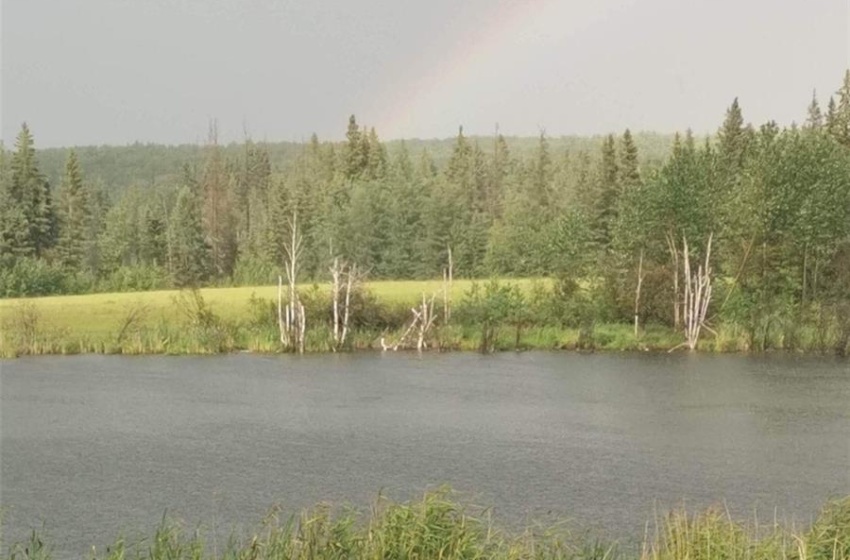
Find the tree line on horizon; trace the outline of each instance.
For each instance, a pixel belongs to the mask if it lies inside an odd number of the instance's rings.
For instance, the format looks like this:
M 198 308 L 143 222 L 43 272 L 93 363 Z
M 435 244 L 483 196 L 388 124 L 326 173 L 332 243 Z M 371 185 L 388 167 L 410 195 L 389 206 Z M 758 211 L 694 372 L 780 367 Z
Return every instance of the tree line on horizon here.
M 443 165 L 426 150 L 413 153 L 403 141 L 388 149 L 375 131 L 350 118 L 344 143 L 321 142 L 314 136 L 277 169 L 266 146 L 247 139 L 237 150 L 219 145 L 214 123 L 200 161 L 187 162 L 173 181 L 117 192 L 91 185 L 75 149 L 68 150 L 59 186 L 52 186 L 41 170 L 32 132 L 24 123 L 12 151 L 0 149 L 0 297 L 229 284 L 268 284 L 277 280 L 292 216 L 296 213 L 304 238 L 303 279 L 323 282 L 334 256 L 356 263 L 374 279 L 439 278 L 451 253 L 456 277 L 552 277 L 561 298 L 591 295 L 598 316 L 619 321 L 640 313 L 643 320 L 677 324 L 681 304 L 679 263 L 686 238 L 693 258 L 702 259 L 712 238 L 712 267 L 721 281 L 713 312 L 766 329 L 782 315 L 850 308 L 850 70 L 824 111 L 814 95 L 803 124 L 782 128 L 772 121 L 757 126 L 747 123 L 735 98 L 714 138 L 697 139 L 688 131 L 676 135 L 665 159 L 642 158 L 631 132 L 606 136 L 597 151 L 554 151 L 545 133 L 540 134 L 533 149 L 517 156 L 502 135 L 486 141 L 466 137 L 461 127 Z

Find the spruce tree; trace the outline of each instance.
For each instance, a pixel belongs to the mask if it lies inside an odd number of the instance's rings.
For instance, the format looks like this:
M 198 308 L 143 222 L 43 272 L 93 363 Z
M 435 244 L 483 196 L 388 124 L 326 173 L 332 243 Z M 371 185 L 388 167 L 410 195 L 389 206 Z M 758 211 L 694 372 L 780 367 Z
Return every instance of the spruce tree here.
M 1 141 L 0 143 L 0 257 L 13 254 L 14 232 L 14 221 L 13 216 L 18 210 L 15 205 L 11 193 L 11 178 L 10 157 Z
M 608 135 L 602 144 L 596 190 L 597 194 L 594 206 L 594 230 L 596 242 L 603 248 L 607 248 L 611 239 L 611 231 L 617 216 L 617 208 L 619 196 L 621 189 L 619 182 L 619 170 L 616 143 L 613 135 Z
M 495 139 L 493 151 L 492 161 L 490 165 L 490 171 L 489 186 L 487 196 L 488 200 L 487 211 L 493 219 L 497 219 L 502 213 L 502 202 L 504 197 L 507 178 L 510 171 L 510 152 L 507 143 L 502 135 L 498 134 Z
M 828 103 L 826 116 L 825 117 L 825 128 L 830 135 L 837 138 L 838 134 L 838 127 L 837 108 L 833 97 L 831 96 Z
M 80 268 L 88 252 L 89 237 L 91 230 L 90 198 L 83 180 L 82 174 L 76 152 L 72 148 L 67 157 L 64 175 L 60 190 L 58 205 L 59 237 L 57 247 L 57 254 L 63 265 L 73 268 Z
M 55 243 L 56 233 L 56 219 L 51 198 L 50 185 L 39 171 L 33 137 L 25 122 L 16 140 L 16 149 L 11 162 L 11 185 L 9 191 L 9 196 L 13 209 L 10 213 L 12 222 L 10 226 L 15 230 L 11 241 L 12 251 L 18 255 L 40 257 Z
M 382 145 L 374 128 L 371 128 L 368 135 L 364 134 L 363 137 L 366 143 L 365 153 L 366 161 L 366 166 L 365 173 L 366 177 L 372 180 L 383 178 L 386 174 L 387 166 L 387 155 L 386 148 Z
M 344 155 L 345 161 L 344 165 L 345 173 L 345 177 L 349 180 L 353 180 L 359 178 L 367 167 L 368 163 L 368 152 L 369 146 L 368 139 L 368 135 L 361 132 L 356 120 L 355 115 L 350 115 L 346 137 L 347 141 Z
M 807 110 L 807 118 L 804 127 L 806 130 L 818 131 L 823 128 L 823 115 L 818 102 L 816 91 L 812 94 L 812 99 Z
M 620 187 L 625 190 L 636 187 L 641 183 L 638 160 L 638 151 L 631 134 L 630 130 L 626 129 L 623 135 L 621 144 L 619 168 L 620 180 Z
M 165 267 L 168 258 L 167 249 L 168 249 L 166 225 L 164 220 L 149 206 L 144 214 L 143 225 L 143 237 L 140 250 L 141 254 L 141 258 L 144 263 L 156 267 Z
M 169 262 L 170 274 L 175 285 L 180 287 L 191 286 L 196 286 L 208 278 L 208 249 L 205 242 L 199 202 L 188 187 L 184 186 L 179 191 L 176 202 L 170 218 L 168 232 Z
M 203 229 L 211 260 L 211 272 L 219 277 L 229 277 L 232 273 L 235 265 L 237 248 L 236 237 L 236 221 L 233 211 L 232 193 L 230 188 L 231 178 L 226 166 L 221 148 L 218 144 L 216 124 L 212 123 L 210 130 L 205 165 L 200 184 L 200 189 L 203 198 L 202 211 L 202 219 Z
M 719 155 L 724 172 L 728 175 L 735 175 L 742 169 L 748 141 L 748 137 L 745 127 L 742 113 L 737 96 L 727 110 L 725 119 L 718 133 L 719 147 Z
M 834 124 L 832 132 L 838 141 L 845 146 L 850 147 L 850 68 L 845 73 L 843 82 L 841 87 L 837 93 L 838 99 L 837 109 L 835 113 Z
M 412 162 L 410 158 L 410 153 L 404 140 L 401 140 L 399 148 L 394 155 L 391 166 L 393 179 L 400 181 L 411 181 L 414 176 L 414 171 Z
M 545 132 L 541 132 L 538 139 L 538 144 L 533 165 L 531 187 L 531 194 L 535 204 L 539 206 L 540 212 L 547 213 L 552 209 L 551 190 L 551 186 L 553 174 L 551 154 L 549 148 L 549 143 L 546 137 Z

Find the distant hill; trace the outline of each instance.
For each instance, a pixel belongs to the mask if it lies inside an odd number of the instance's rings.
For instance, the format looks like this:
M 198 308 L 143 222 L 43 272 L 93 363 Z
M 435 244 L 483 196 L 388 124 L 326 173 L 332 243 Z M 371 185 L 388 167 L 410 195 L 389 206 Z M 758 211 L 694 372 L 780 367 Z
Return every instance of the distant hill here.
M 169 145 L 136 143 L 124 146 L 85 146 L 76 148 L 81 165 L 87 179 L 104 187 L 107 192 L 118 193 L 131 186 L 152 186 L 177 181 L 183 164 L 200 165 L 203 155 L 203 145 Z M 674 136 L 670 134 L 642 133 L 633 134 L 642 162 L 653 164 L 662 161 L 670 151 Z M 595 159 L 604 136 L 562 136 L 548 138 L 552 154 L 557 155 L 567 151 L 575 155 L 585 150 Z M 438 167 L 445 165 L 451 155 L 455 137 L 443 139 L 411 139 L 403 141 L 414 159 L 423 151 L 428 150 Z M 270 153 L 273 169 L 283 173 L 305 147 L 302 143 L 276 142 L 263 144 Z M 38 151 L 40 167 L 54 186 L 60 181 L 68 148 L 49 148 Z M 538 143 L 538 137 L 505 137 L 513 157 L 526 158 L 535 150 Z M 494 140 L 493 136 L 471 137 L 485 152 L 489 152 Z M 228 158 L 236 159 L 243 149 L 243 144 L 230 144 L 224 147 Z M 401 139 L 384 142 L 391 154 L 400 148 Z

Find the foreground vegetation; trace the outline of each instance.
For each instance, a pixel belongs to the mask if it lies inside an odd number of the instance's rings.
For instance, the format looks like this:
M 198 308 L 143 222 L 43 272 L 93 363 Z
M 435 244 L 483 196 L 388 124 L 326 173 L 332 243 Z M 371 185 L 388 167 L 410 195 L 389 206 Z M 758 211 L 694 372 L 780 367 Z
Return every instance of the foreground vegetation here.
M 177 523 L 164 523 L 151 538 L 134 543 L 121 539 L 102 550 L 92 548 L 91 559 L 123 560 L 128 557 L 153 560 L 250 559 L 297 559 L 310 560 L 333 559 L 444 560 L 465 559 L 543 559 L 607 560 L 635 558 L 645 560 L 850 560 L 850 498 L 828 503 L 808 529 L 737 522 L 716 508 L 691 516 L 679 510 L 655 521 L 654 531 L 648 531 L 640 550 L 591 538 L 587 534 L 571 532 L 565 524 L 546 527 L 531 525 L 521 532 L 500 529 L 493 524 L 488 510 L 464 506 L 456 501 L 450 492 L 444 490 L 426 494 L 420 501 L 401 504 L 379 499 L 368 515 L 321 506 L 283 521 L 274 509 L 255 532 L 233 535 L 225 542 L 218 542 L 199 530 L 187 531 Z M 8 559 L 45 560 L 52 557 L 51 548 L 34 533 L 29 542 L 12 545 L 6 553 Z

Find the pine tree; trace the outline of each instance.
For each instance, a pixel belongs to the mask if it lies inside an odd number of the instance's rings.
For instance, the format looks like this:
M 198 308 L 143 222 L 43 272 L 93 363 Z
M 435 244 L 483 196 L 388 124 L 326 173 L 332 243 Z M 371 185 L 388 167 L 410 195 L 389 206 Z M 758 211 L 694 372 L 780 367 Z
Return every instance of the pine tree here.
M 16 149 L 11 162 L 11 185 L 9 191 L 12 206 L 10 226 L 13 230 L 11 243 L 12 251 L 19 255 L 40 257 L 55 243 L 56 233 L 56 219 L 51 198 L 50 185 L 39 171 L 32 134 L 24 122 L 16 142 Z
M 395 180 L 404 181 L 409 181 L 413 180 L 414 174 L 413 164 L 410 158 L 410 153 L 404 140 L 401 140 L 399 148 L 394 156 L 391 167 L 393 176 Z
M 850 68 L 845 73 L 842 86 L 837 93 L 838 97 L 838 103 L 837 110 L 834 122 L 834 128 L 833 133 L 837 140 L 845 146 L 850 147 Z
M 736 97 L 728 109 L 724 121 L 719 130 L 716 156 L 712 170 L 716 172 L 712 187 L 715 203 L 735 207 L 737 198 L 746 190 L 746 168 L 755 156 L 757 148 L 756 136 L 751 126 L 745 125 L 742 113 Z
M 196 286 L 208 278 L 207 264 L 208 260 L 208 249 L 205 242 L 199 203 L 188 186 L 184 186 L 180 190 L 169 221 L 168 236 L 169 258 L 169 266 L 172 279 L 175 284 L 180 287 L 189 286 Z
M 548 213 L 552 208 L 551 194 L 552 172 L 552 162 L 548 140 L 544 132 L 540 132 L 538 143 L 533 166 L 532 175 L 531 194 L 535 204 L 538 205 L 541 212 Z
M 387 165 L 387 155 L 386 148 L 382 145 L 374 128 L 371 128 L 368 135 L 363 134 L 366 144 L 365 150 L 366 164 L 365 175 L 369 180 L 381 179 L 386 175 Z
M 594 229 L 596 242 L 602 247 L 608 248 L 611 238 L 611 231 L 617 215 L 617 208 L 619 196 L 621 189 L 619 182 L 619 170 L 616 143 L 613 135 L 608 135 L 603 142 L 597 180 L 598 182 L 596 189 L 597 195 L 594 206 Z
M 622 145 L 620 153 L 619 171 L 620 177 L 620 187 L 625 190 L 636 187 L 641 183 L 638 160 L 638 151 L 631 134 L 630 130 L 626 129 L 622 138 Z
M 165 222 L 152 207 L 148 207 L 144 213 L 143 226 L 143 237 L 140 250 L 142 263 L 156 267 L 166 266 L 168 258 L 168 253 L 167 232 Z
M 838 120 L 837 109 L 834 98 L 831 96 L 828 103 L 826 116 L 825 117 L 825 126 L 828 133 L 837 139 L 839 134 L 838 125 Z
M 261 241 L 267 218 L 267 210 L 269 189 L 271 178 L 271 164 L 267 149 L 249 140 L 246 141 L 237 176 L 235 197 L 237 219 L 237 244 L 239 254 L 243 256 L 248 255 L 257 256 L 260 252 Z M 314 144 L 318 147 L 318 139 L 313 135 L 310 146 L 312 152 Z
M 90 198 L 83 180 L 82 174 L 76 153 L 72 148 L 67 157 L 63 181 L 60 188 L 58 213 L 59 227 L 59 237 L 57 247 L 57 253 L 60 260 L 64 265 L 73 268 L 80 268 L 88 252 L 89 236 L 91 232 L 91 224 Z
M 368 139 L 368 135 L 362 133 L 357 123 L 354 115 L 350 115 L 346 136 L 347 142 L 344 155 L 345 161 L 344 167 L 345 171 L 345 177 L 349 180 L 353 180 L 359 178 L 368 166 L 368 152 L 369 146 Z
M 448 162 L 446 170 L 446 176 L 449 180 L 458 185 L 461 190 L 467 192 L 471 189 L 473 180 L 472 155 L 472 147 L 466 138 L 463 133 L 463 126 L 459 128 L 452 154 Z
M 510 157 L 510 152 L 507 143 L 502 135 L 498 134 L 495 139 L 493 151 L 492 161 L 490 165 L 490 171 L 489 186 L 487 194 L 488 201 L 487 212 L 493 219 L 497 219 L 502 213 L 502 202 L 504 197 L 507 178 L 510 171 L 511 162 Z
M 437 168 L 433 158 L 427 148 L 423 148 L 420 154 L 417 168 L 417 172 L 420 177 L 424 179 L 433 179 L 437 174 Z
M 229 277 L 232 273 L 235 265 L 237 248 L 236 233 L 236 221 L 232 210 L 233 206 L 230 186 L 231 178 L 226 168 L 223 152 L 218 144 L 216 123 L 211 123 L 205 166 L 199 187 L 203 197 L 202 214 L 203 230 L 211 261 L 211 272 L 218 277 Z
M 807 110 L 807 118 L 804 127 L 806 130 L 818 131 L 823 128 L 823 115 L 818 102 L 816 91 L 812 94 L 812 99 Z
M 718 134 L 719 144 L 719 155 L 724 172 L 728 175 L 735 175 L 740 171 L 743 165 L 748 139 L 740 106 L 736 97 L 731 105 L 727 110 L 725 119 Z
M 14 215 L 19 209 L 15 206 L 11 191 L 11 178 L 10 157 L 1 141 L 0 144 L 0 257 L 13 254 L 15 220 Z

